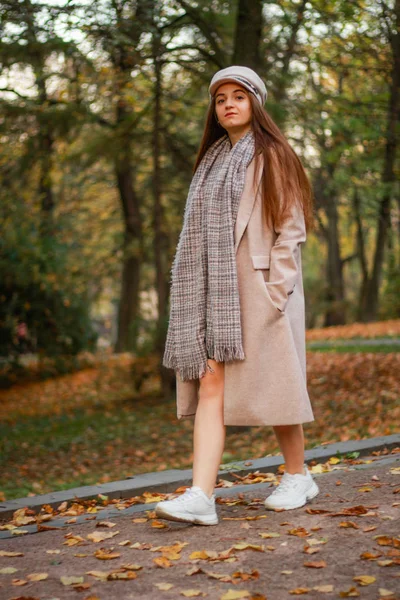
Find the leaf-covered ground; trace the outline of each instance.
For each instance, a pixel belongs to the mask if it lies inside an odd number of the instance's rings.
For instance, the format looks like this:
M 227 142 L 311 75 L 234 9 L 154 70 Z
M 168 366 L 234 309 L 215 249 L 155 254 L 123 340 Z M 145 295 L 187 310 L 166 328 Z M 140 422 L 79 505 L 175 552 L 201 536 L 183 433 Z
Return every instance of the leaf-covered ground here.
M 0 596 L 9 600 L 36 600 L 81 598 L 85 600 L 134 599 L 158 600 L 173 598 L 206 598 L 210 600 L 283 600 L 300 595 L 312 599 L 358 597 L 364 600 L 397 600 L 400 557 L 400 540 L 398 536 L 399 478 L 398 447 L 394 454 L 370 457 L 351 466 L 332 457 L 327 463 L 310 467 L 320 492 L 312 501 L 295 510 L 265 511 L 264 500 L 278 483 L 273 473 L 262 473 L 265 482 L 253 490 L 250 481 L 246 489 L 221 490 L 216 500 L 216 509 L 219 520 L 218 527 L 201 527 L 157 518 L 154 510 L 156 502 L 173 497 L 183 492 L 183 487 L 168 495 L 148 492 L 145 498 L 115 499 L 109 502 L 105 496 L 87 501 L 63 503 L 57 507 L 58 521 L 53 521 L 54 512 L 46 505 L 38 515 L 26 508 L 15 511 L 13 519 L 0 527 L 7 536 L 2 542 L 0 552 Z M 132 512 L 129 506 L 137 501 L 145 502 L 140 511 Z M 119 509 L 108 513 L 109 506 Z
M 0 390 L 0 487 L 2 498 L 7 500 L 28 495 L 121 479 L 130 475 L 173 468 L 190 468 L 192 464 L 192 438 L 193 420 L 177 420 L 175 398 L 162 402 L 157 392 L 158 381 L 149 379 L 140 397 L 132 392 L 132 361 L 123 356 L 120 361 L 114 361 L 55 379 L 15 386 L 8 390 Z M 308 387 L 316 421 L 304 424 L 306 449 L 327 442 L 360 439 L 396 433 L 400 415 L 400 353 L 331 353 L 307 352 Z M 252 427 L 242 432 L 228 428 L 223 463 L 280 453 L 272 427 Z

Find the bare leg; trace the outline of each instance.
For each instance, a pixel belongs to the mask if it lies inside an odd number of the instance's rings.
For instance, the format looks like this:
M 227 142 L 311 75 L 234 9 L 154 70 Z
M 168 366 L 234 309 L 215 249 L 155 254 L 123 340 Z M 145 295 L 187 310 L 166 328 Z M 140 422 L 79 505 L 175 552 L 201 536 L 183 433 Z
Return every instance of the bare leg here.
M 210 498 L 213 493 L 224 447 L 226 429 L 223 423 L 224 367 L 223 363 L 208 358 L 208 363 L 212 368 L 214 373 L 207 370 L 205 376 L 200 379 L 199 401 L 195 417 L 193 440 L 194 453 L 193 466 L 193 485 L 199 486 Z
M 304 462 L 304 437 L 302 424 L 295 424 L 293 425 L 274 426 L 273 428 L 285 460 L 285 471 L 292 474 L 297 473 L 304 474 L 304 470 L 303 466 Z

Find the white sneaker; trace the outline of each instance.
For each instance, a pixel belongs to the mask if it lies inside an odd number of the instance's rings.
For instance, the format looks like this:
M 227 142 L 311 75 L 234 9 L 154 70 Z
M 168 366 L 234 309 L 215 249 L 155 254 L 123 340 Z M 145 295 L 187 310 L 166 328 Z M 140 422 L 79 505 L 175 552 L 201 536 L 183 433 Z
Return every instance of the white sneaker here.
M 210 499 L 201 488 L 197 486 L 193 486 L 190 488 L 186 489 L 184 493 L 178 497 L 171 500 L 158 502 L 155 508 L 155 512 L 158 517 L 170 520 L 187 522 L 204 525 L 214 525 L 218 524 L 218 518 L 215 506 L 215 496 L 213 493 Z
M 282 477 L 280 483 L 274 491 L 267 498 L 264 503 L 266 509 L 284 509 L 288 510 L 303 506 L 307 501 L 315 497 L 319 493 L 319 489 L 310 472 L 306 464 L 304 464 L 305 474 L 296 473 L 292 474 L 285 472 Z

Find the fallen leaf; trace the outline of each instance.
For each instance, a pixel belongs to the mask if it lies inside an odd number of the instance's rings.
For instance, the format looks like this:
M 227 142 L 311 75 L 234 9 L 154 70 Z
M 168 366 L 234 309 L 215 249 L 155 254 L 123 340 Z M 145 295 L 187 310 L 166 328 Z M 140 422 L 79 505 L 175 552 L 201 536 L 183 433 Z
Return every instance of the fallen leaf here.
M 247 591 L 241 591 L 237 590 L 229 589 L 226 593 L 221 596 L 220 600 L 240 600 L 244 598 L 248 598 L 251 594 Z
M 315 586 L 312 588 L 313 590 L 321 592 L 326 593 L 332 592 L 334 588 L 332 584 L 327 584 L 325 585 Z
M 48 574 L 46 573 L 30 573 L 32 574 L 28 574 L 27 577 L 30 581 L 40 581 L 44 580 L 48 578 Z
M 357 582 L 362 586 L 370 585 L 370 584 L 375 582 L 376 580 L 376 578 L 372 576 L 364 575 L 359 575 L 361 576 L 357 576 L 353 577 L 353 580 Z
M 383 597 L 394 596 L 394 592 L 384 588 L 379 588 L 378 590 L 381 597 Z
M 240 543 L 233 546 L 232 545 L 232 549 L 239 550 L 246 550 L 248 549 L 263 552 L 264 550 L 264 546 L 257 545 L 244 543 Z
M 323 568 L 327 566 L 326 562 L 323 560 L 319 561 L 309 562 L 302 563 L 305 567 L 318 568 Z
M 162 522 L 163 521 L 156 520 L 152 520 L 151 525 L 151 527 L 156 528 L 167 528 L 168 526 L 167 524 Z
M 174 587 L 173 584 L 169 583 L 156 583 L 154 584 L 159 590 L 163 591 L 167 591 Z
M 297 527 L 299 528 L 288 530 L 288 534 L 300 537 L 307 537 L 311 535 L 306 529 L 302 527 Z
M 156 557 L 158 558 L 154 558 L 153 561 L 157 566 L 163 568 L 167 568 L 172 566 L 172 564 L 167 558 L 163 557 Z
M 85 582 L 84 581 L 84 577 L 80 576 L 61 576 L 60 579 L 61 583 L 66 586 L 68 585 L 72 585 Z
M 357 589 L 353 586 L 351 586 L 348 590 L 340 592 L 339 595 L 341 597 L 356 597 L 360 595 Z
M 94 555 L 97 559 L 102 560 L 110 560 L 115 559 L 120 557 L 122 555 L 118 552 L 114 552 L 111 550 L 103 548 L 100 548 L 94 552 Z
M 98 543 L 107 539 L 113 538 L 115 536 L 119 534 L 119 531 L 113 532 L 108 532 L 94 531 L 94 532 L 87 535 L 87 539 L 94 542 L 94 543 Z
M 349 521 L 343 521 L 345 522 L 340 522 L 339 527 L 350 528 L 360 529 L 359 528 L 359 527 L 355 522 Z

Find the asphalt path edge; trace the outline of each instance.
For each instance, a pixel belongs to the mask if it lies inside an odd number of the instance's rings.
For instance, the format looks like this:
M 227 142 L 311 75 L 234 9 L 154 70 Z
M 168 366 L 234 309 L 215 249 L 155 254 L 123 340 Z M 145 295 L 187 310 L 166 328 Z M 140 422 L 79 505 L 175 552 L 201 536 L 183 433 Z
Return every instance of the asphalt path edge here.
M 15 511 L 24 508 L 28 508 L 38 514 L 44 504 L 56 508 L 63 502 L 93 499 L 100 494 L 106 496 L 110 499 L 121 498 L 128 498 L 141 495 L 145 492 L 154 492 L 171 493 L 181 486 L 192 485 L 192 469 L 183 470 L 173 469 L 164 471 L 147 473 L 129 477 L 123 480 L 103 484 L 83 486 L 61 491 L 15 499 L 0 503 L 0 522 L 9 519 Z M 400 446 L 400 432 L 392 435 L 356 440 L 323 444 L 305 451 L 305 462 L 325 462 L 332 457 L 345 457 L 356 452 L 360 456 L 367 456 Z M 283 455 L 279 454 L 255 459 L 250 459 L 224 464 L 218 473 L 218 478 L 230 481 L 237 481 L 236 475 L 244 476 L 255 471 L 276 473 L 284 461 Z

